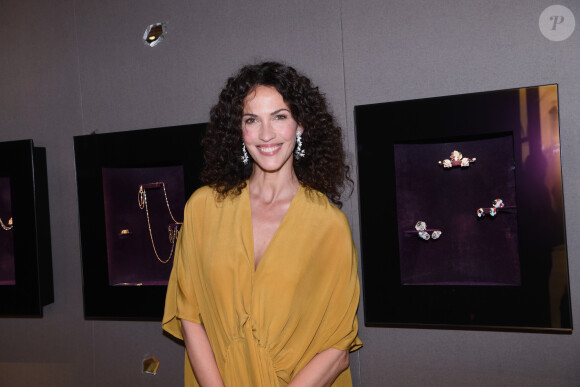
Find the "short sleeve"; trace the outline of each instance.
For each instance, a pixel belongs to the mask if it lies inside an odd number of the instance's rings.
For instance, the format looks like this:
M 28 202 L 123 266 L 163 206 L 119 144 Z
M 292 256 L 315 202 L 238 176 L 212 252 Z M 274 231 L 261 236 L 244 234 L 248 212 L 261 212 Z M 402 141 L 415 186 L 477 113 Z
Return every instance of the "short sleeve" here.
M 328 315 L 326 320 L 329 327 L 330 334 L 325 347 L 341 350 L 354 351 L 362 347 L 362 342 L 358 336 L 358 326 L 357 311 L 359 303 L 360 293 L 360 288 L 357 263 L 357 253 L 354 245 L 351 241 L 350 258 L 350 264 L 343 266 L 338 274 L 337 283 L 330 301 Z
M 332 348 L 342 350 L 354 351 L 362 347 L 362 342 L 358 336 L 358 325 L 357 312 L 360 295 L 360 287 L 358 273 L 357 253 L 346 217 L 343 218 L 341 226 L 332 233 L 332 243 L 327 252 L 330 256 L 331 263 L 327 265 L 326 270 L 329 276 L 325 284 L 331 284 L 331 292 L 327 304 L 327 310 L 324 317 L 323 328 L 324 342 L 322 349 Z
M 181 324 L 180 319 L 184 319 L 196 323 L 201 323 L 199 309 L 194 289 L 193 270 L 195 270 L 195 265 L 197 254 L 193 229 L 193 209 L 189 201 L 185 209 L 184 222 L 181 228 L 177 242 L 173 265 L 167 289 L 164 314 L 162 321 L 162 326 L 165 331 L 182 340 Z

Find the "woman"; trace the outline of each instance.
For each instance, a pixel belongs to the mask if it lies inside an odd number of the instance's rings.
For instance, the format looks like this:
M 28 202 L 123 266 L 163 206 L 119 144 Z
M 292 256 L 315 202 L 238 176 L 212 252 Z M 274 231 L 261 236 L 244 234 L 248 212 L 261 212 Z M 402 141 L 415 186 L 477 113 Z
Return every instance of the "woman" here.
M 356 313 L 359 297 L 356 253 L 347 219 L 337 207 L 344 182 L 350 180 L 341 141 L 341 131 L 328 111 L 324 97 L 310 81 L 290 67 L 273 61 L 244 67 L 228 81 L 210 115 L 210 122 L 203 142 L 205 163 L 201 179 L 207 185 L 196 191 L 187 203 L 167 293 L 163 329 L 184 340 L 186 347 L 186 385 L 267 387 L 276 386 L 351 386 L 348 353 L 363 345 L 358 338 Z

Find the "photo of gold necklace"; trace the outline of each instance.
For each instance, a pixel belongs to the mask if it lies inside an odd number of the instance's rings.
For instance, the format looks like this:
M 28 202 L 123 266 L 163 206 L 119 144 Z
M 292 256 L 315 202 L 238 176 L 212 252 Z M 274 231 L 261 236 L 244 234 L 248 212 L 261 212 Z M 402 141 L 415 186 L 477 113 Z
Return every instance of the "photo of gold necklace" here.
M 0 219 L 0 226 L 1 226 L 3 230 L 8 231 L 12 229 L 13 227 L 13 219 L 14 218 L 10 217 L 7 223 L 7 225 L 3 222 L 1 218 Z
M 148 228 L 153 250 L 159 262 L 166 264 L 171 259 L 174 252 L 175 244 L 177 240 L 180 226 L 184 222 L 178 222 L 173 215 L 170 207 L 164 182 L 156 182 L 139 185 L 138 204 L 140 209 L 145 209 L 147 217 Z M 171 250 L 167 259 L 165 260 L 161 259 L 157 251 L 152 233 L 150 218 L 148 207 L 146 189 L 157 189 L 162 188 L 163 189 L 166 205 L 170 216 L 174 223 L 168 225 L 168 231 L 169 241 L 171 245 Z

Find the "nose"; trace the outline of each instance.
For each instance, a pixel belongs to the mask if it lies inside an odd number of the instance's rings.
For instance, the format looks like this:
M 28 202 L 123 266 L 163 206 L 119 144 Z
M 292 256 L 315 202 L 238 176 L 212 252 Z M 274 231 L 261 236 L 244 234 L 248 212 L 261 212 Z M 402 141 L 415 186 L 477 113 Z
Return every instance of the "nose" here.
M 259 137 L 261 141 L 268 142 L 275 138 L 275 131 L 272 124 L 267 120 L 266 120 L 262 123 L 260 132 Z

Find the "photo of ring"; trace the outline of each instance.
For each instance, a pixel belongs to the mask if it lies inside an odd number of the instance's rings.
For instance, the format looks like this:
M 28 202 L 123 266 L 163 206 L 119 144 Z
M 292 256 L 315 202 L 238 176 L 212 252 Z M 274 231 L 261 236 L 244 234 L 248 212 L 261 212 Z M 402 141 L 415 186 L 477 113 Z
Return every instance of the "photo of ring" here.
M 564 220 L 564 204 L 560 150 L 558 103 L 558 84 L 536 86 L 370 104 L 355 106 L 363 283 L 365 324 L 375 325 L 510 330 L 518 329 L 571 331 L 572 323 L 568 271 L 568 254 Z M 396 128 L 405 127 L 409 130 L 376 130 L 385 117 L 389 117 L 388 125 Z M 435 243 L 431 243 L 435 236 L 427 224 L 446 232 Z M 378 171 L 384 188 L 376 189 Z
M 166 285 L 169 277 L 175 246 L 177 229 L 167 225 L 182 225 L 173 214 L 182 214 L 185 204 L 183 166 L 166 166 L 164 167 L 129 168 L 102 168 L 103 191 L 105 202 L 105 218 L 107 233 L 108 277 L 110 286 L 147 286 Z
M 516 206 L 506 206 L 502 199 L 495 199 L 493 202 L 491 207 L 479 208 L 476 213 L 479 218 L 481 218 L 488 214 L 492 217 L 496 216 L 500 210 L 511 210 L 516 208 Z
M 456 150 L 451 152 L 449 159 L 445 159 L 442 161 L 440 161 L 437 163 L 445 168 L 450 168 L 458 166 L 463 167 L 469 167 L 470 164 L 475 162 L 477 158 L 471 158 L 463 157 L 462 153 Z
M 3 160 L 0 164 L 0 298 L 2 302 L 0 309 L 0 316 L 43 317 L 43 307 L 54 302 L 50 216 L 48 194 L 48 177 L 45 148 L 35 146 L 32 139 L 0 142 L 0 152 L 3 156 Z
M 0 285 L 15 285 L 16 281 L 15 272 L 14 251 L 13 228 L 13 218 L 10 217 L 4 222 L 1 215 L 12 213 L 11 195 L 10 188 L 10 179 L 8 176 L 0 177 L 0 260 Z
M 415 230 L 407 230 L 406 232 L 409 234 L 417 234 L 419 238 L 425 241 L 431 240 L 435 240 L 439 239 L 442 234 L 442 231 L 438 229 L 428 229 L 426 223 L 423 221 L 418 221 L 415 226 Z
M 163 312 L 163 304 L 178 242 L 186 200 L 199 186 L 198 177 L 202 162 L 200 139 L 206 124 L 195 124 L 178 126 L 78 136 L 74 138 L 80 225 L 81 233 L 84 313 L 86 318 L 126 318 L 134 320 L 160 318 Z

